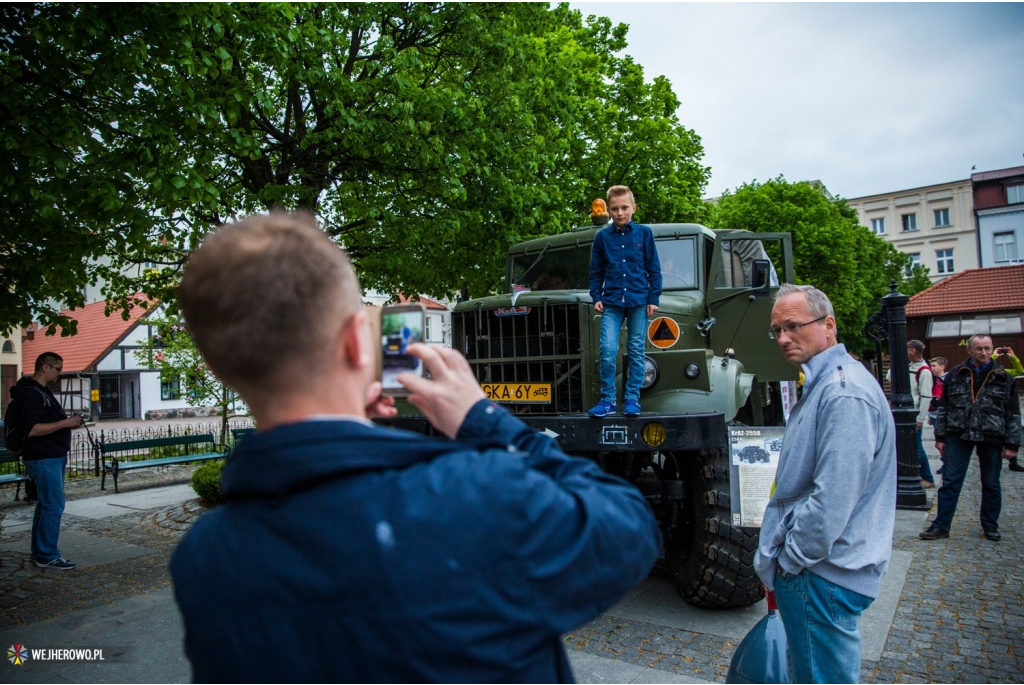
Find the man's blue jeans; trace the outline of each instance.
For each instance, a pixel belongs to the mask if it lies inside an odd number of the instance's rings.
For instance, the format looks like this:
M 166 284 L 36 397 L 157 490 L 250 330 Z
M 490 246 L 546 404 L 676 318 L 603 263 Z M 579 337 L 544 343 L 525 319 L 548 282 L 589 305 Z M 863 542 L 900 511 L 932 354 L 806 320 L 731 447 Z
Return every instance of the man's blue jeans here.
M 37 484 L 38 500 L 34 513 L 31 535 L 31 555 L 34 560 L 45 562 L 54 561 L 62 556 L 58 548 L 58 541 L 62 515 L 65 508 L 64 479 L 67 457 L 60 457 L 25 461 L 26 474 Z
M 920 466 L 920 479 L 934 484 L 934 477 L 931 471 L 929 461 L 923 443 L 922 432 L 923 434 L 923 427 L 917 430 L 917 447 Z
M 774 588 L 781 618 L 786 629 L 788 673 L 791 683 L 859 683 L 861 667 L 861 638 L 859 624 L 861 614 L 872 603 L 873 599 L 837 585 L 805 569 L 797 575 L 776 574 Z
M 605 304 L 601 322 L 601 355 L 600 359 L 601 399 L 612 404 L 616 403 L 616 391 L 615 382 L 617 371 L 617 358 L 619 350 L 619 336 L 624 320 L 627 326 L 627 347 L 629 359 L 629 365 L 625 387 L 625 400 L 639 401 L 639 393 L 644 374 L 644 344 L 647 320 L 646 305 L 631 307 L 618 307 Z
M 982 489 L 980 518 L 983 529 L 998 529 L 998 520 L 1001 509 L 1001 489 L 1000 482 L 1001 462 L 1001 446 L 993 444 L 967 441 L 947 435 L 943 464 L 943 474 L 942 485 L 937 494 L 938 510 L 933 525 L 948 532 L 957 507 L 958 501 L 972 452 L 977 449 L 981 474 Z

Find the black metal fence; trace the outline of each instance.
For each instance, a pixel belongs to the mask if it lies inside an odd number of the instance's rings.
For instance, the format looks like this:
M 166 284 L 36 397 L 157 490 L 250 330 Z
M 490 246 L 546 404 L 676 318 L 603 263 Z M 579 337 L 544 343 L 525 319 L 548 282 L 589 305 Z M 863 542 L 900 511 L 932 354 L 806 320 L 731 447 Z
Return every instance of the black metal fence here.
M 147 439 L 172 437 L 211 433 L 219 440 L 231 444 L 232 439 L 231 430 L 256 427 L 252 419 L 233 419 L 228 421 L 228 432 L 226 436 L 221 436 L 221 421 L 172 424 L 157 426 L 148 426 L 144 428 L 104 429 L 85 431 L 75 431 L 72 435 L 72 445 L 68 456 L 67 477 L 71 478 L 95 475 L 97 467 L 96 452 L 92 445 Z

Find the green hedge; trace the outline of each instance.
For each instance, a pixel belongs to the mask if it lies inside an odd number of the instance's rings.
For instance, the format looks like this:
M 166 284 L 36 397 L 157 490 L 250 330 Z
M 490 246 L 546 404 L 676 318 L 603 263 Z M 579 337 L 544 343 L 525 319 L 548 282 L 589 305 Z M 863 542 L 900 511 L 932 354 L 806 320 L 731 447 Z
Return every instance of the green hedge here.
M 221 491 L 220 482 L 221 472 L 225 463 L 220 460 L 205 463 L 194 471 L 191 480 L 191 486 L 198 496 L 210 505 L 219 505 L 225 501 Z

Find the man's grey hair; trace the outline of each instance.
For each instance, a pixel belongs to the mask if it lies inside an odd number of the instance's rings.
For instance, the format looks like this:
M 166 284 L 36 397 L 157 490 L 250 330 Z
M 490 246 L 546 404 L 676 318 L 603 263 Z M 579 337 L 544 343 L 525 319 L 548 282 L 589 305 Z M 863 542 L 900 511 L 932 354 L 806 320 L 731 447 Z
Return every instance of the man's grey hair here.
M 827 316 L 835 316 L 833 305 L 825 293 L 811 285 L 797 285 L 785 283 L 780 286 L 775 296 L 776 301 L 788 296 L 800 293 L 805 294 L 809 312 L 814 318 L 819 318 Z
M 968 349 L 973 348 L 973 345 L 976 338 L 987 338 L 992 342 L 992 337 L 990 334 L 978 333 L 971 336 L 968 340 Z

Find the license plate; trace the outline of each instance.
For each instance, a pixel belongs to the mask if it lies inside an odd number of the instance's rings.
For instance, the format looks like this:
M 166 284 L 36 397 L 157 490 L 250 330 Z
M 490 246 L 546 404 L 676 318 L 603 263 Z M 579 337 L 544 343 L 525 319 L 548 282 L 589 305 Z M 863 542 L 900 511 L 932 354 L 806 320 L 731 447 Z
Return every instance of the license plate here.
M 488 399 L 501 403 L 546 404 L 551 403 L 551 384 L 527 383 L 489 383 L 481 385 Z

